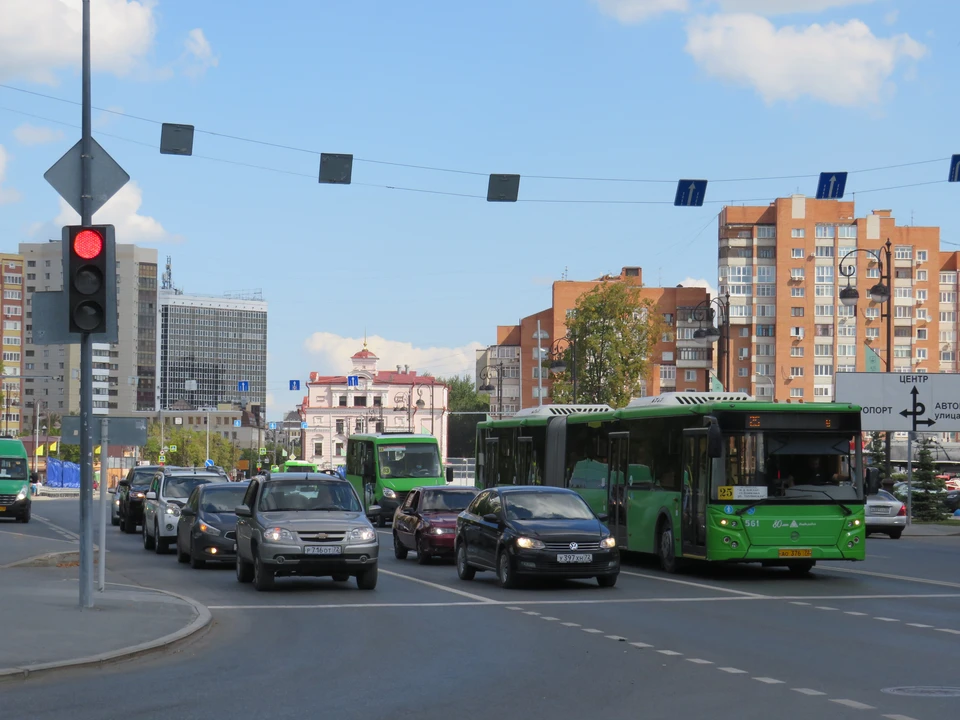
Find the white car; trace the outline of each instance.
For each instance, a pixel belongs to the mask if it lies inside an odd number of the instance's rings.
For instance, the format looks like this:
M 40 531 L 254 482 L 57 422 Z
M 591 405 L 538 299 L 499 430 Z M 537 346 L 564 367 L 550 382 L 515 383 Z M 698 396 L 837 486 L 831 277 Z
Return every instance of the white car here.
M 865 504 L 865 511 L 866 535 L 873 533 L 886 534 L 892 539 L 899 539 L 906 525 L 906 506 L 892 494 L 884 490 L 879 490 L 876 494 L 867 496 L 867 500 Z
M 153 550 L 158 554 L 167 552 L 171 543 L 176 541 L 178 524 L 181 510 L 195 488 L 201 484 L 227 482 L 227 478 L 219 473 L 197 468 L 170 468 L 157 473 L 151 484 L 144 503 L 144 518 L 142 528 L 144 550 Z

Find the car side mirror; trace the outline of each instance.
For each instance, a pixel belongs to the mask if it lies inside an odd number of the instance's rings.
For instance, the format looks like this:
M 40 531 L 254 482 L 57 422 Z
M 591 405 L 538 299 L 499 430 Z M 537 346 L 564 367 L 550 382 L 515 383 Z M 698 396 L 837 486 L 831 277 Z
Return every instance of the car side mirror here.
M 499 516 L 495 513 L 488 513 L 483 516 L 483 521 L 494 524 L 499 524 L 500 520 Z
M 251 517 L 252 515 L 251 509 L 244 505 L 240 505 L 235 508 L 235 515 L 238 517 Z
M 608 521 L 609 519 L 609 514 L 607 513 L 599 513 L 597 517 L 598 517 L 599 521 L 604 523 Z
M 153 500 L 157 499 L 157 495 L 154 491 L 151 491 L 147 492 L 145 497 L 149 500 Z
M 182 517 L 191 517 L 197 515 L 197 511 L 187 507 L 182 508 L 180 513 Z
M 116 494 L 117 490 L 114 488 L 108 488 L 108 494 Z
M 454 469 L 451 465 L 445 468 L 445 478 L 447 483 L 449 484 L 453 483 L 454 479 Z

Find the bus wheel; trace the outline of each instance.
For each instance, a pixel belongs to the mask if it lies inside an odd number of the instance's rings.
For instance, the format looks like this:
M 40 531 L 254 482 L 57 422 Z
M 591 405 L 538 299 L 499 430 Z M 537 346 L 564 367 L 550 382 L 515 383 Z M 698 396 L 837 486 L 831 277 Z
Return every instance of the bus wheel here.
M 798 562 L 792 563 L 787 567 L 791 573 L 796 576 L 804 576 L 810 573 L 817 561 L 805 561 L 803 562 Z
M 679 566 L 675 552 L 675 544 L 672 526 L 668 520 L 661 524 L 657 542 L 659 560 L 661 567 L 665 572 L 672 574 L 678 572 Z

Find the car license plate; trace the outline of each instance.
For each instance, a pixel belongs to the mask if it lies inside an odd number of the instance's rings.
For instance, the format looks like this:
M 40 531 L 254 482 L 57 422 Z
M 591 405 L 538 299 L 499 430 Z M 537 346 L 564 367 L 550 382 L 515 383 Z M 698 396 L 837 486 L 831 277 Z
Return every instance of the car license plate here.
M 7 506 L 0 506 L 0 512 L 5 512 L 7 508 L 5 507 Z
M 591 563 L 593 559 L 593 554 L 557 554 L 557 561 L 560 563 Z
M 332 546 L 305 546 L 304 553 L 308 555 L 340 555 L 342 552 L 342 547 L 337 545 Z
M 891 509 L 887 507 L 875 507 L 870 509 L 873 515 L 879 516 L 888 515 Z
M 805 558 L 812 557 L 812 549 L 779 549 L 779 558 Z

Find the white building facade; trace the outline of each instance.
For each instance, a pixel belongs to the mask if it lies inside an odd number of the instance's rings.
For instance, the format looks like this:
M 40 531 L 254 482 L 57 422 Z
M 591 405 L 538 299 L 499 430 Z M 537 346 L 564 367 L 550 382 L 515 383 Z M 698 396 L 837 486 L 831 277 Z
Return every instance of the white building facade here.
M 401 432 L 431 434 L 437 437 L 442 461 L 446 458 L 448 387 L 431 376 L 422 376 L 406 367 L 398 366 L 395 371 L 378 371 L 378 357 L 365 347 L 351 357 L 352 369 L 347 375 L 325 376 L 312 372 L 306 386 L 307 394 L 300 409 L 300 416 L 307 426 L 303 431 L 303 460 L 317 464 L 324 469 L 334 469 L 346 463 L 346 447 L 349 436 L 356 433 Z

